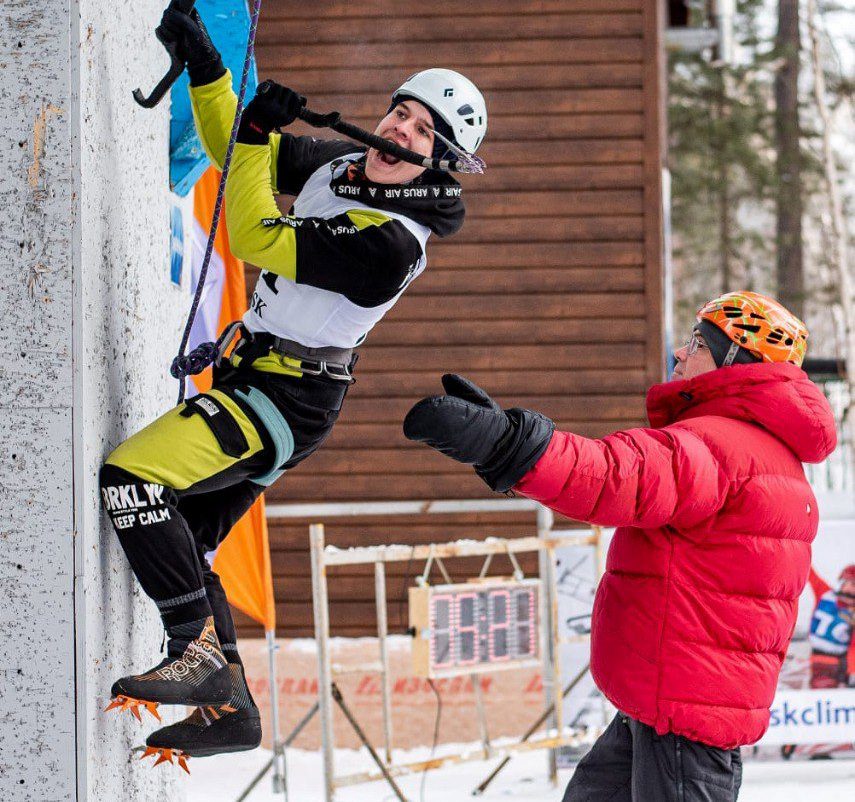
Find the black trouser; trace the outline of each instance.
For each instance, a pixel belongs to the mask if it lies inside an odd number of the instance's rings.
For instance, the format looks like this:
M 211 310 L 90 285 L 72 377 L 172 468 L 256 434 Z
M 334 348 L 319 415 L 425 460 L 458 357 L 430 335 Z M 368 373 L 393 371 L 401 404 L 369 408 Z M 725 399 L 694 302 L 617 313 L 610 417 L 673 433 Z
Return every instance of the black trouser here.
M 100 477 L 103 501 L 133 570 L 145 592 L 155 601 L 167 628 L 213 615 L 219 639 L 228 651 L 234 651 L 236 636 L 230 610 L 218 576 L 214 573 L 204 556 L 217 546 L 265 488 L 252 480 L 277 467 L 292 468 L 316 450 L 329 434 L 337 418 L 348 384 L 322 377 L 294 377 L 228 367 L 220 371 L 203 407 L 180 405 L 120 445 L 103 466 Z M 294 439 L 294 451 L 283 465 L 273 465 L 276 449 L 264 423 L 236 391 L 247 393 L 252 386 L 263 392 L 286 420 Z
M 742 764 L 739 748 L 726 750 L 713 747 L 672 734 L 657 735 L 653 728 L 619 713 L 577 766 L 563 797 L 564 802 L 733 802 L 737 799 L 742 777 Z

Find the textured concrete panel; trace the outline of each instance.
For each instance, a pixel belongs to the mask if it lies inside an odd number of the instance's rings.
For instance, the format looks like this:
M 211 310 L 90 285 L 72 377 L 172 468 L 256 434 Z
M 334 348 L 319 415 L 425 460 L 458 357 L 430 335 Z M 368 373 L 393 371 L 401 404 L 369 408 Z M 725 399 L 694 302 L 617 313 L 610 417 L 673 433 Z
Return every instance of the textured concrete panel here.
M 7 0 L 0 11 L 0 102 L 3 149 L 0 158 L 0 265 L 0 336 L 5 353 L 0 370 L 0 512 L 0 588 L 4 601 L 0 609 L 0 798 L 6 800 L 60 800 L 75 799 L 75 747 L 71 409 L 70 357 L 72 282 L 70 209 L 73 188 L 70 137 L 69 92 L 69 16 L 66 4 L 52 0 L 35 5 L 24 0 Z
M 177 388 L 167 369 L 176 349 L 190 297 L 169 283 L 168 100 L 155 110 L 143 110 L 132 101 L 131 90 L 140 85 L 146 93 L 161 76 L 169 59 L 152 34 L 164 7 L 163 0 L 118 5 L 98 0 L 81 1 L 80 67 L 80 167 L 83 178 L 80 206 L 81 315 L 84 351 L 76 376 L 83 414 L 82 454 L 78 453 L 83 481 L 80 515 L 83 521 L 83 590 L 85 598 L 85 684 L 86 710 L 87 800 L 179 800 L 184 797 L 177 771 L 153 771 L 128 751 L 158 725 L 150 718 L 141 726 L 130 717 L 106 716 L 101 712 L 113 681 L 123 674 L 140 671 L 160 661 L 162 628 L 153 603 L 143 595 L 129 570 L 115 534 L 101 514 L 97 484 L 97 469 L 112 447 L 173 405 Z
M 0 11 L 0 124 L 3 145 L 0 158 L 0 273 L 0 333 L 5 351 L 0 366 L 0 613 L 0 795 L 4 802 L 118 800 L 156 802 L 185 798 L 178 773 L 143 767 L 129 751 L 155 726 L 102 714 L 112 683 L 119 675 L 148 667 L 160 659 L 161 628 L 152 603 L 138 589 L 114 536 L 100 516 L 96 471 L 109 449 L 173 404 L 176 387 L 167 372 L 190 299 L 169 283 L 168 102 L 155 111 L 141 110 L 130 97 L 137 84 L 147 91 L 160 78 L 168 59 L 152 33 L 164 6 L 163 0 L 118 4 L 97 0 L 78 0 L 70 5 L 56 0 L 5 0 Z

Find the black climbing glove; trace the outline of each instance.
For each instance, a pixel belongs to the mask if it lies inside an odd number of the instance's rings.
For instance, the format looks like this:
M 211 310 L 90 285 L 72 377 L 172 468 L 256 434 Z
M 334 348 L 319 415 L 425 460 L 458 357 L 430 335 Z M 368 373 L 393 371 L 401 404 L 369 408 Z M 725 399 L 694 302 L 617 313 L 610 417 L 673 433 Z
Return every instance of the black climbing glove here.
M 297 118 L 300 111 L 306 104 L 306 98 L 287 88 L 271 80 L 267 80 L 258 86 L 255 96 L 243 111 L 237 138 L 238 142 L 249 144 L 266 144 L 271 131 L 291 124 Z
M 504 411 L 477 385 L 457 374 L 447 374 L 441 377 L 446 396 L 434 396 L 423 399 L 411 408 L 403 423 L 404 434 L 410 440 L 421 442 L 460 462 L 473 465 L 478 475 L 494 490 L 505 492 L 514 486 L 534 465 L 547 448 L 555 428 L 553 422 L 539 413 L 517 408 Z
M 214 45 L 200 16 L 195 8 L 187 14 L 170 4 L 163 14 L 160 24 L 155 32 L 159 40 L 165 43 L 176 43 L 176 54 L 185 62 L 192 87 L 208 84 L 218 79 L 226 72 L 219 52 Z

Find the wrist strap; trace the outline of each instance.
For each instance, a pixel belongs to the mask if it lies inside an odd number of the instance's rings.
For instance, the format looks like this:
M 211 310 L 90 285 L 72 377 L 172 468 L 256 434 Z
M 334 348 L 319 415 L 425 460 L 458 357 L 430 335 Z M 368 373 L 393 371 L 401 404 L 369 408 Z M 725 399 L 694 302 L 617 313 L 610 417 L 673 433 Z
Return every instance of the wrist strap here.
M 218 55 L 216 59 L 198 63 L 187 63 L 187 70 L 191 87 L 197 87 L 206 85 L 212 83 L 217 80 L 225 74 L 226 70 L 221 57 Z

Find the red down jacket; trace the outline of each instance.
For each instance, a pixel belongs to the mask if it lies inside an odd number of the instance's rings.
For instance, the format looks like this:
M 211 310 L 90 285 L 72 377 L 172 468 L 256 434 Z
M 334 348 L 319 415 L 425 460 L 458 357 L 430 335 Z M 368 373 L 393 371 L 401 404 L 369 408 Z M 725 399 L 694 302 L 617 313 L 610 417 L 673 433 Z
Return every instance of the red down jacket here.
M 837 444 L 833 415 L 821 391 L 794 365 L 761 363 L 735 366 L 651 387 L 646 401 L 651 428 L 625 429 L 597 441 L 556 430 L 545 453 L 514 489 L 576 520 L 618 527 L 609 549 L 606 570 L 596 594 L 592 622 L 591 670 L 597 686 L 619 710 L 663 733 L 671 732 L 724 749 L 755 742 L 766 730 L 779 672 L 795 625 L 799 596 L 807 580 L 818 519 L 816 502 L 800 462 L 821 462 Z

